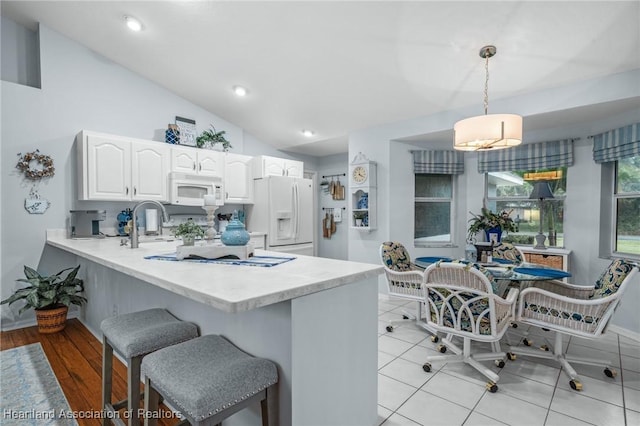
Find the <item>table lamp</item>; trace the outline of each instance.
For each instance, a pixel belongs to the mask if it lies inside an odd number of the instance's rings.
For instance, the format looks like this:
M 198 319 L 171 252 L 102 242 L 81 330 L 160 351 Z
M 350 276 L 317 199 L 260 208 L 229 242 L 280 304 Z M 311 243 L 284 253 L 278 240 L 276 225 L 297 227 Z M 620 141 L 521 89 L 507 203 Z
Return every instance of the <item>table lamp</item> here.
M 553 199 L 554 197 L 548 182 L 544 181 L 536 183 L 528 199 L 539 199 L 540 220 L 539 231 L 535 238 L 536 242 L 535 249 L 546 249 L 545 243 L 546 237 L 543 233 L 543 203 L 544 199 Z

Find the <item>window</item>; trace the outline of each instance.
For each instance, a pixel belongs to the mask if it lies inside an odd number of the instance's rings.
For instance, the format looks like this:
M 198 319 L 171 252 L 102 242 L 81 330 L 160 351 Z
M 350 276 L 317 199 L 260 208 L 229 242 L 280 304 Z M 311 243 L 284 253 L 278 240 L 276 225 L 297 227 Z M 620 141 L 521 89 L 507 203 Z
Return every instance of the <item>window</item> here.
M 451 213 L 453 209 L 453 175 L 443 174 L 425 174 L 415 173 L 415 207 L 414 242 L 416 246 L 427 246 L 437 244 L 451 243 Z
M 542 231 L 547 237 L 545 245 L 560 247 L 564 246 L 563 222 L 567 167 L 539 170 L 527 170 L 507 172 L 486 172 L 486 197 L 490 210 L 497 212 L 507 211 L 516 224 L 517 230 L 505 236 L 505 240 L 516 244 L 533 244 L 535 235 Z M 535 183 L 543 180 L 549 183 L 554 199 L 543 199 L 542 222 L 540 214 L 540 200 L 528 198 Z
M 613 246 L 614 252 L 618 254 L 640 256 L 640 156 L 634 156 L 625 158 L 617 161 L 615 168 L 615 185 L 613 197 L 613 205 L 614 209 L 613 216 L 614 237 Z

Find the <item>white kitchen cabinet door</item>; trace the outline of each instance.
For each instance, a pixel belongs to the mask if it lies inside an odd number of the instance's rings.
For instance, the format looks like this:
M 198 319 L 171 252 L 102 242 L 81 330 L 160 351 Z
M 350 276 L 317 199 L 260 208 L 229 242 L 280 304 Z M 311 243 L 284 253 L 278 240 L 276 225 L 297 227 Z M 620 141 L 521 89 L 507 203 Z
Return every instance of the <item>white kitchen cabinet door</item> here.
M 253 204 L 253 176 L 252 161 L 254 157 L 231 153 L 225 154 L 225 180 L 224 178 L 226 192 L 225 203 Z
M 290 160 L 276 157 L 266 156 L 260 156 L 254 158 L 254 178 L 261 178 L 269 176 L 285 176 L 302 178 L 303 176 L 304 163 L 300 161 Z
M 82 176 L 83 186 L 88 190 L 81 193 L 79 199 L 104 200 L 131 200 L 131 164 L 130 143 L 127 141 L 100 135 L 94 135 L 88 134 L 86 138 L 86 173 Z
M 213 176 L 223 178 L 224 176 L 224 156 L 222 152 L 210 150 L 197 150 L 197 173 L 206 176 Z
M 304 163 L 300 161 L 289 160 L 285 160 L 284 165 L 285 172 L 285 176 L 299 178 L 303 178 Z
M 197 173 L 197 152 L 194 148 L 176 147 L 171 147 L 171 171 L 175 172 L 192 173 Z
M 169 171 L 169 148 L 166 144 L 156 143 L 134 142 L 131 147 L 132 159 L 132 191 L 131 198 L 134 200 L 145 200 L 168 201 L 168 188 L 167 178 Z
M 194 174 L 193 173 L 205 176 L 211 176 L 223 178 L 224 174 L 224 157 L 222 152 L 216 151 L 185 147 L 171 147 L 171 172 L 178 172 Z

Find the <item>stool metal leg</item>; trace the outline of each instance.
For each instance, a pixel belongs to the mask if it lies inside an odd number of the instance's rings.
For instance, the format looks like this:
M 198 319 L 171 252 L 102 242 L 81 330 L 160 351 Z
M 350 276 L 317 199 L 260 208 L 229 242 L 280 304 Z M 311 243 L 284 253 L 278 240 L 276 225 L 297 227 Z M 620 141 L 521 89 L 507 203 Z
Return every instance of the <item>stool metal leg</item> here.
M 105 337 L 103 337 L 103 347 L 102 370 L 102 408 L 104 409 L 111 404 L 112 390 L 112 375 L 113 353 L 113 349 Z M 102 426 L 108 426 L 110 422 L 106 415 L 102 420 Z
M 159 393 L 153 387 L 149 378 L 145 377 L 144 409 L 145 409 L 147 415 L 145 416 L 144 423 L 145 426 L 153 426 L 157 425 L 157 419 L 152 416 L 148 414 L 156 412 L 159 410 Z
M 131 415 L 128 422 L 129 426 L 139 426 L 138 410 L 140 407 L 140 375 L 142 356 L 139 356 L 128 359 L 128 408 L 130 411 Z
M 266 389 L 266 393 L 265 397 L 261 402 L 261 410 L 262 426 L 269 426 L 269 408 L 268 410 L 269 396 L 270 392 L 269 389 Z

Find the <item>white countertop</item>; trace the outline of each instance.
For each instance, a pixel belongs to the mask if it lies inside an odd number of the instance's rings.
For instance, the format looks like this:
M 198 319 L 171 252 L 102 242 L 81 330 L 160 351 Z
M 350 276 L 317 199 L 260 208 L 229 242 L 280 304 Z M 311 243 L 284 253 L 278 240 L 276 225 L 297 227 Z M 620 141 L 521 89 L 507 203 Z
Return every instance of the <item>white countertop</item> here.
M 89 260 L 150 283 L 167 290 L 227 312 L 245 311 L 314 293 L 376 276 L 384 272 L 381 265 L 370 264 L 301 255 L 295 255 L 296 259 L 273 267 L 262 267 L 154 260 L 145 260 L 145 256 L 175 252 L 178 241 L 143 243 L 136 249 L 120 245 L 120 237 L 80 240 L 68 239 L 64 230 L 47 230 L 47 244 L 75 254 Z M 267 255 L 282 256 L 287 254 L 256 250 L 256 255 Z

